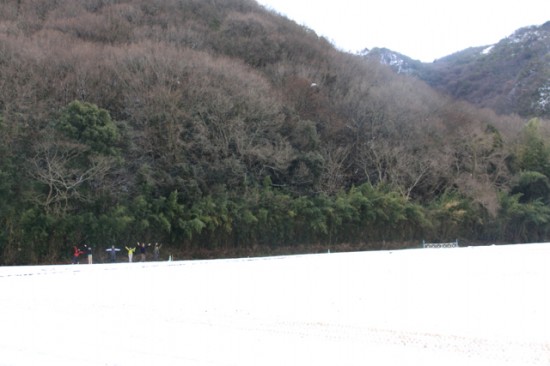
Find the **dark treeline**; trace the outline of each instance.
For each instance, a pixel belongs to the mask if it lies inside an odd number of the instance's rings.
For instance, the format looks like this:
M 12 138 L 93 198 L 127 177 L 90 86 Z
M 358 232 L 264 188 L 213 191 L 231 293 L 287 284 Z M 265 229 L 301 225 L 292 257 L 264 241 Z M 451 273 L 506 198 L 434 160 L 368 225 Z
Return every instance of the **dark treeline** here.
M 528 121 L 475 108 L 440 96 L 420 81 L 396 75 L 387 68 L 341 52 L 312 32 L 247 0 L 22 0 L 0 2 L 0 264 L 49 263 L 69 261 L 72 246 L 85 243 L 97 248 L 139 242 L 161 242 L 179 258 L 206 250 L 218 254 L 242 250 L 261 254 L 280 248 L 344 245 L 376 249 L 389 242 L 398 247 L 423 240 L 464 240 L 472 242 L 521 242 L 547 239 L 550 226 L 550 154 L 547 123 L 541 119 Z

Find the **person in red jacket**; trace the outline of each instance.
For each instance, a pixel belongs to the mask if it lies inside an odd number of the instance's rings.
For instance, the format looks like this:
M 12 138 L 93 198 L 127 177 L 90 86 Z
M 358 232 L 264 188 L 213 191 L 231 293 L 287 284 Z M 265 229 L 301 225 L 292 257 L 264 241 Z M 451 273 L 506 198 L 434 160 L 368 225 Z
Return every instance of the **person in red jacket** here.
M 75 264 L 79 264 L 79 256 L 85 252 L 81 250 L 81 249 L 76 246 L 73 247 L 74 250 L 73 255 L 73 259 L 72 263 Z

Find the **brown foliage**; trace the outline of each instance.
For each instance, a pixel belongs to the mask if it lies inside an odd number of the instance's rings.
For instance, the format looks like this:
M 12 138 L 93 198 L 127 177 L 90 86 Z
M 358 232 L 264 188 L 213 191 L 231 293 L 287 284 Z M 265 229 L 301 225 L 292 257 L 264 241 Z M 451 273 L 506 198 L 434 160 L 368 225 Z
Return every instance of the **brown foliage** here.
M 176 189 L 186 180 L 196 180 L 205 191 L 218 184 L 245 186 L 250 179 L 259 182 L 269 175 L 273 183 L 333 193 L 343 188 L 368 181 L 392 186 L 406 197 L 429 200 L 447 189 L 457 189 L 475 198 L 494 213 L 496 192 L 509 177 L 505 162 L 508 153 L 504 145 L 493 146 L 494 132 L 486 131 L 489 124 L 500 134 L 505 144 L 513 141 L 518 120 L 475 109 L 440 96 L 421 82 L 394 74 L 387 68 L 355 56 L 338 52 L 326 41 L 310 30 L 263 9 L 252 0 L 143 0 L 109 1 L 60 0 L 54 1 L 20 0 L 0 3 L 0 109 L 8 126 L 32 139 L 62 108 L 75 99 L 93 103 L 108 110 L 113 118 L 125 126 L 125 156 L 129 166 L 125 174 L 134 174 L 143 163 L 152 166 L 170 188 Z

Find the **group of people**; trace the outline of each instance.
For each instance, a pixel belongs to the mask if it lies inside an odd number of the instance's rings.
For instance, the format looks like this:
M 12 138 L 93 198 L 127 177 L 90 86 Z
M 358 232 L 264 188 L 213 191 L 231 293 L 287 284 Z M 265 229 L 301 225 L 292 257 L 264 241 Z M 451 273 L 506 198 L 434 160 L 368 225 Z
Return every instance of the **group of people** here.
M 92 247 L 87 245 L 84 245 L 84 250 L 83 250 L 76 246 L 74 246 L 73 258 L 72 263 L 75 264 L 79 264 L 79 259 L 80 255 L 84 254 L 88 254 L 87 255 L 88 264 L 92 264 Z
M 149 244 L 137 242 L 137 245 L 132 247 L 125 246 L 127 253 L 129 262 L 133 262 L 134 254 L 135 250 L 139 250 L 140 258 L 142 262 L 146 261 L 146 254 L 147 248 L 153 246 L 153 255 L 154 260 L 158 261 L 160 257 L 160 250 L 163 244 L 156 243 L 153 245 L 151 243 L 147 243 Z M 79 259 L 81 255 L 87 253 L 88 259 L 88 264 L 92 264 L 92 247 L 84 244 L 84 250 L 83 250 L 76 246 L 74 246 L 73 258 L 72 263 L 77 264 L 79 263 Z M 110 262 L 115 263 L 117 260 L 117 253 L 122 250 L 113 245 L 105 251 L 109 253 Z

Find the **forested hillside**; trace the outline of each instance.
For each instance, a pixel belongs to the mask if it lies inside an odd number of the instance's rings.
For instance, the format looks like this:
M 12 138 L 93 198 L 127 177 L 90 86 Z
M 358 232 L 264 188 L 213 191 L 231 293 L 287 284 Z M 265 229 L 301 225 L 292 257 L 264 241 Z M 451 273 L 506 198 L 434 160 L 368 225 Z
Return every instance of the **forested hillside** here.
M 432 63 L 423 63 L 387 49 L 376 49 L 363 51 L 363 57 L 370 59 L 374 59 L 392 68 L 395 72 L 414 76 L 425 81 L 433 87 L 455 98 L 467 101 L 477 106 L 490 108 L 501 114 L 517 114 L 526 118 L 535 117 L 550 118 L 550 21 L 542 25 L 522 28 L 492 46 L 473 47 L 439 59 Z
M 489 107 L 500 113 L 517 113 L 523 116 L 529 116 L 550 117 L 550 21 L 540 26 L 532 26 L 520 29 L 496 44 L 488 47 L 473 48 L 442 59 L 432 64 L 424 79 L 437 88 L 445 91 L 456 97 L 469 101 L 479 106 Z
M 312 31 L 266 10 L 251 0 L 22 0 L 0 2 L 0 264 L 65 262 L 73 245 L 87 243 L 102 252 L 107 246 L 160 241 L 176 256 L 225 255 L 229 253 L 263 254 L 285 250 L 315 250 L 339 245 L 375 249 L 388 245 L 397 246 L 417 245 L 421 240 L 460 240 L 479 242 L 546 240 L 550 226 L 550 157 L 548 122 L 502 116 L 441 96 L 421 81 L 394 73 L 381 64 L 341 52 Z

